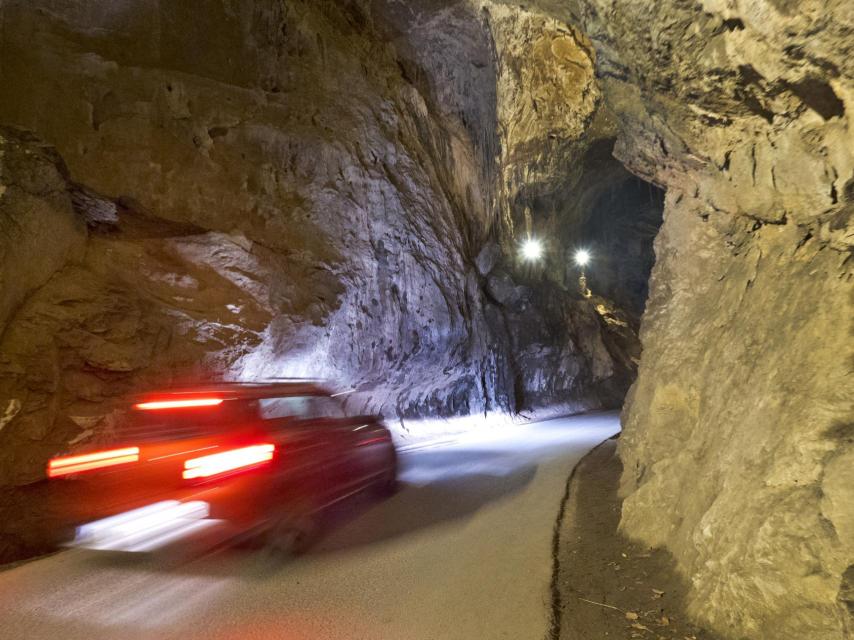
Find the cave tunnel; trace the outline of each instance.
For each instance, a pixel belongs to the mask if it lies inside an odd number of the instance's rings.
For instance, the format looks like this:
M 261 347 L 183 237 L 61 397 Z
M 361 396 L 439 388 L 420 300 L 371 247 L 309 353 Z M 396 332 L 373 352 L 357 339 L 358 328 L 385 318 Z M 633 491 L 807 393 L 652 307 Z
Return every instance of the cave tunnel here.
M 0 636 L 7 637 L 162 637 L 247 629 L 259 637 L 518 638 L 675 637 L 731 640 L 836 640 L 854 632 L 854 463 L 852 212 L 854 208 L 854 24 L 847 0 L 697 2 L 608 0 L 269 0 L 196 2 L 4 0 L 0 13 L 0 562 L 28 561 L 0 574 Z M 178 566 L 111 564 L 85 548 L 44 557 L 71 539 L 101 540 L 106 527 L 168 513 L 186 529 L 220 522 L 204 494 L 279 470 L 297 432 L 329 455 L 315 469 L 317 492 L 356 485 L 333 500 L 282 489 L 296 506 L 263 513 L 263 533 L 317 534 L 289 568 L 235 555 Z M 55 503 L 85 503 L 76 489 L 101 478 L 136 486 L 143 461 L 180 460 L 171 448 L 197 438 L 178 488 L 153 511 L 126 508 L 122 518 L 70 523 Z M 280 430 L 225 451 L 223 432 L 249 417 Z M 196 420 L 139 418 L 151 408 L 210 410 Z M 105 589 L 77 603 L 74 586 L 86 574 Z M 380 483 L 385 500 L 365 506 L 347 500 Z M 251 585 L 236 576 L 275 575 Z M 125 527 L 117 537 L 144 547 Z

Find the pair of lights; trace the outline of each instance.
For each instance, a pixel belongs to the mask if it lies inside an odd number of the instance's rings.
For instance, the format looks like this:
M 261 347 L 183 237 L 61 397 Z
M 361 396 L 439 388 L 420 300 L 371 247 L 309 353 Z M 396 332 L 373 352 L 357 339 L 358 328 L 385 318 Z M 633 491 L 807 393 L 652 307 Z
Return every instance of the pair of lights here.
M 185 461 L 183 475 L 185 479 L 205 478 L 260 465 L 273 460 L 275 445 L 266 443 L 239 448 L 191 459 Z M 121 465 L 140 462 L 140 447 L 124 447 L 78 455 L 57 457 L 48 461 L 47 476 L 53 478 Z M 134 409 L 148 411 L 207 407 L 222 405 L 223 399 L 212 397 L 198 397 L 181 399 L 150 401 L 134 405 Z
M 542 256 L 544 251 L 542 242 L 536 239 L 532 238 L 527 240 L 522 244 L 521 251 L 522 258 L 528 261 L 532 261 L 539 260 Z M 588 250 L 580 249 L 574 255 L 574 261 L 578 266 L 583 267 L 589 263 L 591 256 Z
M 260 465 L 273 460 L 276 445 L 265 443 L 230 450 L 186 460 L 184 464 L 183 479 L 205 478 L 228 472 Z M 126 447 L 80 455 L 60 457 L 51 459 L 48 464 L 47 475 L 51 478 L 138 462 L 140 457 L 139 447 Z

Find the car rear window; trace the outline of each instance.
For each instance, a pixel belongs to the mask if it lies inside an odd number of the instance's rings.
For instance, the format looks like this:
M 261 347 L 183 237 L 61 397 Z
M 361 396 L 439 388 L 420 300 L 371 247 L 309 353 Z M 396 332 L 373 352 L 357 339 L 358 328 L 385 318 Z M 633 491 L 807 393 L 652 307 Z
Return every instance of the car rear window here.
M 344 413 L 339 403 L 331 397 L 322 395 L 311 395 L 309 396 L 298 396 L 276 397 L 259 399 L 259 415 L 266 420 L 270 420 L 293 417 L 303 419 L 340 418 L 344 417 Z
M 267 420 L 290 417 L 295 417 L 304 418 L 308 416 L 311 398 L 308 396 L 289 396 L 287 397 L 282 397 L 262 398 L 258 400 L 259 414 L 261 418 Z

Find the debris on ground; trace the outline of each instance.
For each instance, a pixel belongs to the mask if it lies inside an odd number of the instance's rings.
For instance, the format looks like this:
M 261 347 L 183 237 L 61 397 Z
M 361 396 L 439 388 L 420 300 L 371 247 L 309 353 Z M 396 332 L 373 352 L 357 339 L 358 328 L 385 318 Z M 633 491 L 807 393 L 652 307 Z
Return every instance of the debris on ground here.
M 649 640 L 720 640 L 718 636 L 691 623 L 684 609 L 684 596 L 689 585 L 675 570 L 674 564 L 667 551 L 649 549 L 628 540 L 618 532 L 621 504 L 617 491 L 622 466 L 616 454 L 616 440 L 609 440 L 590 453 L 579 465 L 571 482 L 569 496 L 560 534 L 558 583 L 559 593 L 559 638 L 569 640 L 615 640 L 643 638 Z

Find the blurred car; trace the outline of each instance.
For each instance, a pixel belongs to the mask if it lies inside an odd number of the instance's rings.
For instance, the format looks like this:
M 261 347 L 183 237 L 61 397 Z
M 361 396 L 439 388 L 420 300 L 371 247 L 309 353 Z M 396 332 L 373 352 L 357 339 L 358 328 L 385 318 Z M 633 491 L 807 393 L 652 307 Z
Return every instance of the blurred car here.
M 299 552 L 309 543 L 318 512 L 336 502 L 367 489 L 389 494 L 396 485 L 397 457 L 390 433 L 376 416 L 347 416 L 336 398 L 314 382 L 296 381 L 258 384 L 232 383 L 146 394 L 134 400 L 125 421 L 107 446 L 55 457 L 48 462 L 47 477 L 74 484 L 70 492 L 64 486 L 68 521 L 76 527 L 72 545 L 92 549 L 147 552 L 215 529 L 261 541 L 268 548 L 284 552 Z

